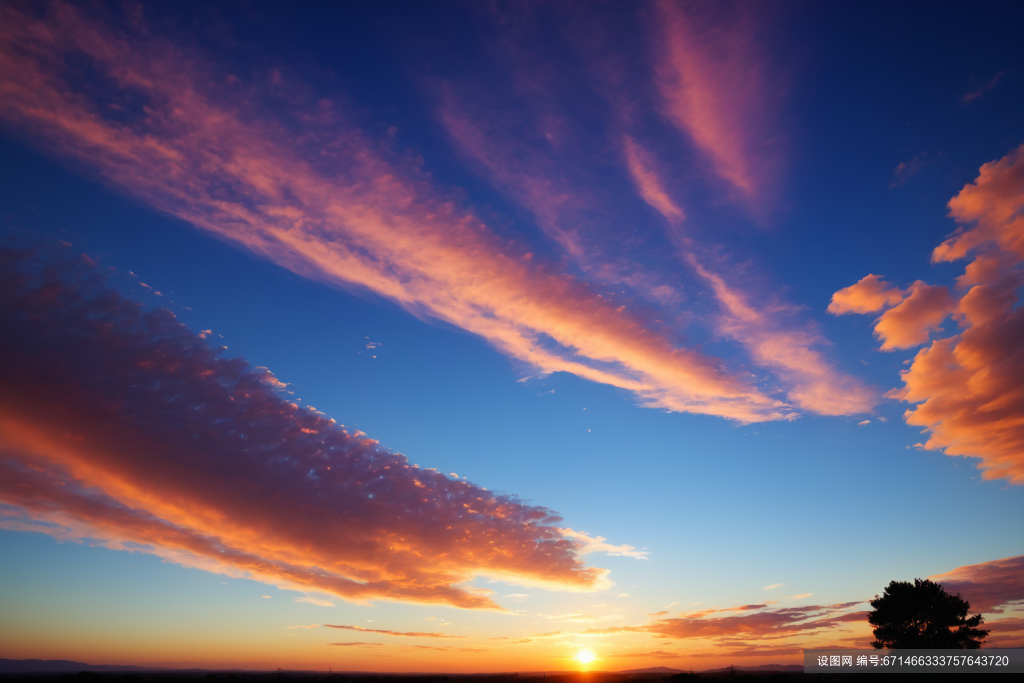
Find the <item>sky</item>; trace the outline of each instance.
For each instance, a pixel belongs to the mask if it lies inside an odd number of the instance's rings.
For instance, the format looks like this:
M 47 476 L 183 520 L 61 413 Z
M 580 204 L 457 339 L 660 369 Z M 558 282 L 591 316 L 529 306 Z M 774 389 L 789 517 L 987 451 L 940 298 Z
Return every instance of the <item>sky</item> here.
M 654 2 L 214 3 L 0 2 L 0 468 L 0 657 L 179 667 L 443 672 L 674 669 L 801 662 L 804 647 L 870 647 L 869 601 L 891 581 L 934 578 L 985 616 L 989 647 L 1024 647 L 1024 310 L 1024 54 L 1017 48 L 1024 10 L 1011 4 Z

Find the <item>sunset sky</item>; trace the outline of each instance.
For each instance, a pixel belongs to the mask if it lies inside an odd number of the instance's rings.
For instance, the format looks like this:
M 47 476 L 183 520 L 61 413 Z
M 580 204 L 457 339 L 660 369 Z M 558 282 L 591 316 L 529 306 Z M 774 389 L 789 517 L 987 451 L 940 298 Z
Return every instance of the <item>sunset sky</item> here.
M 893 580 L 933 577 L 985 615 L 989 647 L 1024 647 L 1024 201 L 1024 6 L 1012 3 L 714 3 L 668 2 L 62 3 L 0 1 L 0 657 L 179 667 L 453 672 L 712 667 L 801 662 L 806 647 L 869 647 L 868 601 Z

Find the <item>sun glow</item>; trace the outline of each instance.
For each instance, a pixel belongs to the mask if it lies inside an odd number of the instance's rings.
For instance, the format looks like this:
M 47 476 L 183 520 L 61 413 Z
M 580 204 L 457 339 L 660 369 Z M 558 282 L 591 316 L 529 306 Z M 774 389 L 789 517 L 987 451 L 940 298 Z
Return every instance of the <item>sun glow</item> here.
M 592 662 L 596 658 L 593 652 L 589 650 L 581 650 L 576 654 L 575 659 L 582 664 L 586 665 Z

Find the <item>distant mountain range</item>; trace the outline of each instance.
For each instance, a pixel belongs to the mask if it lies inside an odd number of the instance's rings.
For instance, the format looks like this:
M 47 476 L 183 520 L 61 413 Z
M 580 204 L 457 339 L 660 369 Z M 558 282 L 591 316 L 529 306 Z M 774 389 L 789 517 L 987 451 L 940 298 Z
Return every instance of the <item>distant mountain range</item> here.
M 48 660 L 30 659 L 22 660 L 0 659 L 0 673 L 50 673 L 91 671 L 95 672 L 114 671 L 166 671 L 170 670 L 157 667 L 152 667 L 121 665 L 91 665 L 86 663 L 64 660 Z
M 742 671 L 774 671 L 798 673 L 803 671 L 803 665 L 794 665 L 766 664 L 765 665 L 749 666 L 734 666 L 735 670 Z M 622 674 L 667 674 L 686 673 L 689 671 L 672 668 L 659 666 L 640 669 L 627 670 L 615 672 Z M 706 673 L 727 671 L 727 668 L 714 669 L 698 671 L 700 673 Z
M 801 673 L 804 669 L 803 665 L 794 665 L 764 664 L 766 665 L 748 666 L 734 666 L 735 670 L 740 671 L 775 671 L 797 673 Z M 727 667 L 717 669 L 707 670 L 701 673 L 706 673 L 724 671 L 728 671 Z

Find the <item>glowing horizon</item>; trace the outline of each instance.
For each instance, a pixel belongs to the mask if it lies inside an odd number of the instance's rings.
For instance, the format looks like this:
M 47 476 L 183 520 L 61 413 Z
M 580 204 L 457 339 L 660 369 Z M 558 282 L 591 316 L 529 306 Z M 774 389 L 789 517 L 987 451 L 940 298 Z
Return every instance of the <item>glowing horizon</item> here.
M 703 670 L 731 664 L 797 664 L 805 647 L 867 647 L 867 601 L 891 580 L 932 577 L 970 601 L 992 630 L 987 647 L 1024 647 L 1024 407 L 1024 308 L 1024 123 L 1020 120 L 1022 57 L 1011 49 L 1018 10 L 989 8 L 965 18 L 936 10 L 933 31 L 904 40 L 913 12 L 897 10 L 887 27 L 858 12 L 798 3 L 777 14 L 741 3 L 651 2 L 590 5 L 291 7 L 258 2 L 244 12 L 198 5 L 133 8 L 59 1 L 0 6 L 0 111 L 5 239 L 0 245 L 0 582 L 0 657 L 148 666 L 413 672 Z

